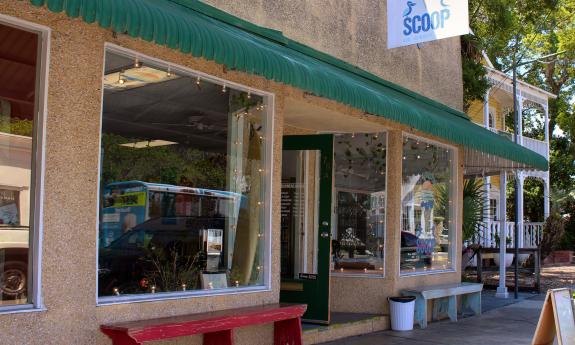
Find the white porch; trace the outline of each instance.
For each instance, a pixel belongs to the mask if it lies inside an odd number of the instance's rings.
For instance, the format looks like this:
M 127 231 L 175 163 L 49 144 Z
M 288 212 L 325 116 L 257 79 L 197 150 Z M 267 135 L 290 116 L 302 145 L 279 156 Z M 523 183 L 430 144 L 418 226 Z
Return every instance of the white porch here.
M 489 221 L 482 223 L 482 230 L 480 235 L 473 240 L 473 244 L 478 244 L 485 248 L 495 248 L 499 246 L 498 242 L 500 238 L 502 223 L 501 221 Z M 536 248 L 541 241 L 544 222 L 528 222 L 523 224 L 521 231 L 519 233 L 519 239 L 518 248 Z M 506 233 L 508 239 L 507 248 L 514 248 L 514 236 L 515 222 L 505 222 Z

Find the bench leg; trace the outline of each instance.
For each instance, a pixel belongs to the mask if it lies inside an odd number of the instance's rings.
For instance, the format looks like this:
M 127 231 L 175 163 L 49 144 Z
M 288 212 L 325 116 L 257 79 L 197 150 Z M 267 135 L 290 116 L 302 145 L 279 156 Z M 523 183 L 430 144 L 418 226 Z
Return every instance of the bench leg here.
M 274 345 L 302 345 L 302 336 L 301 319 L 299 318 L 287 319 L 289 320 L 278 321 L 274 323 Z
M 141 343 L 133 339 L 123 332 L 111 330 L 109 329 L 101 329 L 101 331 L 109 337 L 112 341 L 113 345 L 141 345 Z
M 457 296 L 455 295 L 451 296 L 449 296 L 448 303 L 448 315 L 450 319 L 452 322 L 456 322 L 457 320 Z
M 476 315 L 481 315 L 482 311 L 481 304 L 481 292 L 477 293 L 473 293 L 464 295 L 462 295 L 462 308 L 466 308 L 471 309 L 474 313 Z
M 419 325 L 420 328 L 423 329 L 427 327 L 427 302 L 422 296 L 418 296 L 416 297 L 415 306 L 415 319 Z
M 203 339 L 203 345 L 233 345 L 233 332 L 230 328 L 230 330 L 226 330 L 217 332 L 205 333 Z

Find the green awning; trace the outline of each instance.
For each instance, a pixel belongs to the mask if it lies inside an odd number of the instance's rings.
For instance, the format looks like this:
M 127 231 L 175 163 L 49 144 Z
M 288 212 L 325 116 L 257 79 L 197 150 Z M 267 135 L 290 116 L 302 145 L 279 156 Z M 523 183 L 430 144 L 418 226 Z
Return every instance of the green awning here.
M 517 167 L 532 168 L 548 171 L 548 163 L 545 158 L 471 122 L 466 114 L 380 78 L 334 57 L 298 43 L 283 36 L 281 32 L 258 26 L 195 0 L 29 0 L 35 6 L 45 6 L 53 12 L 64 12 L 71 17 L 79 17 L 88 23 L 98 23 L 101 27 L 110 29 L 175 49 L 222 64 L 231 69 L 262 76 L 359 109 L 368 113 L 381 116 L 470 149 L 518 163 Z

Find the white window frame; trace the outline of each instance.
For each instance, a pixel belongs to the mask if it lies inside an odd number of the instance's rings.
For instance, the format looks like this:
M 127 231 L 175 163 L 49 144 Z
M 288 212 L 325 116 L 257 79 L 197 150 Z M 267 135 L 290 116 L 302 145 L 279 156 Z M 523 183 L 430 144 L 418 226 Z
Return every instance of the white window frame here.
M 263 219 L 264 241 L 263 286 L 231 287 L 223 289 L 205 290 L 193 290 L 178 292 L 173 292 L 140 294 L 116 296 L 98 296 L 98 272 L 99 250 L 97 245 L 96 250 L 95 272 L 96 282 L 96 305 L 101 306 L 141 302 L 158 301 L 213 296 L 272 291 L 272 214 L 273 168 L 275 94 L 246 86 L 220 78 L 180 65 L 156 58 L 108 42 L 104 45 L 102 73 L 101 100 L 99 142 L 99 161 L 97 186 L 98 186 L 97 200 L 96 243 L 98 243 L 100 211 L 100 185 L 102 157 L 101 148 L 103 113 L 104 87 L 104 81 L 106 54 L 109 52 L 131 58 L 136 58 L 154 65 L 169 67 L 171 71 L 178 74 L 199 77 L 204 81 L 215 83 L 233 89 L 251 93 L 262 97 L 265 111 L 265 124 L 266 132 L 263 140 L 265 144 L 264 165 L 265 178 L 264 185 L 264 204 L 265 210 Z
M 13 27 L 19 30 L 30 32 L 38 35 L 37 68 L 35 87 L 35 110 L 33 127 L 30 196 L 30 205 L 28 263 L 28 304 L 0 306 L 0 314 L 42 311 L 47 310 L 43 304 L 42 287 L 42 264 L 43 212 L 45 163 L 45 145 L 46 121 L 48 109 L 47 105 L 50 57 L 50 46 L 51 28 L 6 15 L 0 14 L 0 24 Z
M 339 272 L 330 268 L 330 276 L 346 278 L 359 278 L 382 279 L 386 277 L 387 247 L 387 237 L 388 231 L 387 227 L 388 205 L 388 194 L 389 158 L 388 154 L 386 153 L 385 197 L 384 210 L 385 208 L 384 227 L 384 253 L 382 266 L 384 270 L 380 273 L 355 273 Z M 334 225 L 332 228 L 332 238 L 337 238 L 337 218 L 336 209 L 337 191 L 343 191 L 363 193 L 361 191 L 335 187 L 335 160 L 334 158 L 333 170 L 334 176 L 333 180 L 332 209 L 332 224 Z M 389 131 L 383 130 L 378 132 L 368 133 L 369 134 L 386 134 L 385 148 L 387 153 L 389 146 Z M 356 135 L 362 135 L 366 133 L 353 133 Z M 332 256 L 329 260 L 333 260 Z M 333 140 L 336 140 L 335 135 Z
M 439 147 L 451 150 L 453 155 L 450 168 L 453 173 L 451 176 L 451 192 L 450 198 L 452 201 L 449 212 L 451 221 L 453 234 L 448 256 L 451 262 L 451 267 L 443 269 L 439 269 L 415 272 L 402 272 L 401 267 L 401 232 L 395 244 L 399 249 L 398 272 L 400 278 L 427 275 L 451 273 L 457 272 L 457 246 L 459 239 L 458 235 L 459 221 L 459 210 L 457 206 L 459 193 L 459 187 L 458 183 L 459 179 L 457 167 L 459 155 L 457 147 L 429 139 L 405 132 L 403 132 L 402 143 L 407 139 L 415 140 Z M 400 229 L 403 229 L 403 218 L 401 214 L 403 207 L 399 207 L 399 217 L 401 222 Z M 401 170 L 401 178 L 403 178 L 403 161 L 402 159 Z M 402 157 L 403 155 L 403 145 L 402 147 Z M 404 201 L 400 200 L 401 204 Z

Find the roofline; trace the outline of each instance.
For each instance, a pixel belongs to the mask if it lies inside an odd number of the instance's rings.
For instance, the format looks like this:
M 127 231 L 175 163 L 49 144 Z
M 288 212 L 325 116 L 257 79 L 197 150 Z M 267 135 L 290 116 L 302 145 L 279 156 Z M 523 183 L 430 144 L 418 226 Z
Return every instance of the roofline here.
M 535 91 L 543 94 L 549 98 L 556 99 L 558 96 L 554 94 L 535 86 L 524 81 L 519 79 L 517 79 L 518 83 L 519 84 Z M 511 84 L 511 78 L 506 74 L 502 72 L 491 67 L 487 66 L 484 65 L 485 69 L 489 72 L 506 78 Z

